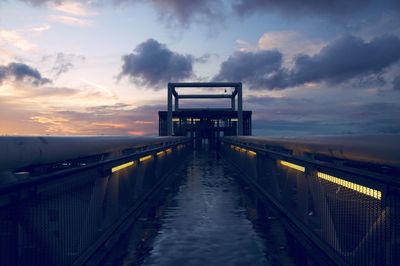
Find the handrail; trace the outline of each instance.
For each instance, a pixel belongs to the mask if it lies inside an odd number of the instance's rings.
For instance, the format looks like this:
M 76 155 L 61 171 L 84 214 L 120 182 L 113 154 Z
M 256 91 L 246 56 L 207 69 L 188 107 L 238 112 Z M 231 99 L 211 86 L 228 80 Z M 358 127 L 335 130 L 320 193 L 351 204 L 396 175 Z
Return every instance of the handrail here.
M 221 151 L 241 171 L 246 179 L 268 202 L 273 204 L 282 215 L 321 249 L 338 264 L 357 264 L 374 259 L 392 261 L 398 252 L 398 247 L 392 244 L 397 240 L 396 234 L 398 221 L 397 217 L 400 187 L 398 142 L 394 142 L 400 135 L 388 135 L 386 139 L 382 136 L 342 137 L 321 137 L 314 139 L 274 139 L 262 137 L 222 137 L 221 142 Z M 353 226 L 354 231 L 343 233 L 347 226 Z M 374 248 L 381 251 L 377 254 L 373 253 Z M 364 151 L 367 156 L 361 156 Z M 368 142 L 375 139 L 373 144 Z M 384 252 L 387 248 L 391 252 Z M 382 143 L 382 148 L 377 147 Z
M 147 155 L 152 154 L 156 154 L 161 151 L 182 144 L 190 142 L 190 138 L 182 137 L 178 138 L 170 137 L 160 139 L 171 140 L 163 143 L 165 144 L 154 148 L 148 149 L 131 154 L 127 155 L 122 155 L 81 166 L 58 171 L 46 174 L 33 178 L 25 179 L 14 182 L 7 183 L 0 186 L 0 195 L 12 191 L 16 191 L 22 188 L 29 187 L 29 186 L 42 184 L 56 178 L 68 176 L 80 172 L 84 172 L 92 170 L 92 169 L 101 168 L 105 171 L 111 172 L 112 167 L 122 164 L 130 160 L 135 160 Z M 129 147 L 127 146 L 120 146 L 125 148 Z M 160 142 L 154 142 L 150 144 L 153 144 Z M 62 157 L 65 159 L 70 157 Z M 134 146 L 129 146 L 131 148 Z
M 33 137 L 29 136 L 6 136 L 0 138 L 0 171 L 11 171 L 32 165 L 41 164 L 48 164 L 85 157 L 101 154 L 110 153 L 119 156 L 124 149 L 137 148 L 165 143 L 182 139 L 182 137 L 147 137 L 125 136 L 37 136 Z
M 251 145 L 253 143 L 245 143 L 235 140 L 240 137 L 225 137 L 222 141 L 227 143 L 237 145 L 246 149 L 247 152 L 254 152 L 267 154 L 277 159 L 282 159 L 287 160 L 294 163 L 301 164 L 305 166 L 309 166 L 313 168 L 326 169 L 329 171 L 337 171 L 348 174 L 350 176 L 365 177 L 374 182 L 377 182 L 386 185 L 393 185 L 400 186 L 400 180 L 395 176 L 374 172 L 369 171 L 361 168 L 357 168 L 351 167 L 345 165 L 332 163 L 330 162 L 319 161 L 312 158 L 299 156 L 296 153 L 295 155 L 278 151 L 271 150 L 267 148 Z
M 358 136 L 354 135 L 344 136 L 321 136 L 297 138 L 284 138 L 262 137 L 249 136 L 233 137 L 225 137 L 225 139 L 232 139 L 237 142 L 246 143 L 253 145 L 258 145 L 270 150 L 279 149 L 283 149 L 289 151 L 293 154 L 303 155 L 308 154 L 321 155 L 338 159 L 348 160 L 373 163 L 387 165 L 400 168 L 400 134 L 388 134 L 384 135 L 368 135 Z

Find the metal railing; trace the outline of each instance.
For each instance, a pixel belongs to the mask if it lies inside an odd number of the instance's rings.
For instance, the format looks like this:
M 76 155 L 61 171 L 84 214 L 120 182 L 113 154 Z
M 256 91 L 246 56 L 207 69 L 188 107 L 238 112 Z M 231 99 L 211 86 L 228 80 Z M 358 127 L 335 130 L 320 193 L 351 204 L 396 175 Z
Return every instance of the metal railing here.
M 275 139 L 248 137 L 222 137 L 221 152 L 225 158 L 234 163 L 246 178 L 265 199 L 274 206 L 282 218 L 304 239 L 308 241 L 333 264 L 344 265 L 399 265 L 400 261 L 400 175 L 399 142 L 392 142 L 397 136 L 381 137 L 319 138 L 313 140 Z M 369 142 L 373 138 L 375 142 Z
M 140 208 L 142 204 L 166 179 L 169 172 L 182 163 L 191 147 L 191 139 L 184 137 L 146 138 L 112 137 L 54 137 L 44 137 L 38 140 L 33 137 L 16 138 L 18 137 L 0 139 L 2 151 L 17 145 L 20 149 L 10 149 L 9 158 L 5 152 L 1 155 L 1 170 L 8 182 L 0 185 L 0 265 L 78 265 L 87 261 L 100 248 L 105 249 L 111 244 L 110 237 L 115 235 Z M 22 154 L 23 150 L 32 154 Z

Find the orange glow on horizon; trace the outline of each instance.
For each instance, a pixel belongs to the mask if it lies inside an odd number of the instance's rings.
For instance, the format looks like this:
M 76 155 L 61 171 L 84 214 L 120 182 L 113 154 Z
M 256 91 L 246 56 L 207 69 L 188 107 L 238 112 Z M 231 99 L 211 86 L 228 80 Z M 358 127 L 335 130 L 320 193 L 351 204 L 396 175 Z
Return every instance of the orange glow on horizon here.
M 146 132 L 142 131 L 129 131 L 128 134 L 137 136 L 141 136 L 146 134 Z

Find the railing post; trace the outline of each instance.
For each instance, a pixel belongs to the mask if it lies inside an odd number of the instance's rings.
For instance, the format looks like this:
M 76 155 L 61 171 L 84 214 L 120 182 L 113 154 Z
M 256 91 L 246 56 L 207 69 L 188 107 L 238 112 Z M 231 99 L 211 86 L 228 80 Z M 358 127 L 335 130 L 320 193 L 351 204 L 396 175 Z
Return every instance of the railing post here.
M 242 93 L 242 83 L 239 83 L 238 88 L 237 86 L 238 96 L 238 130 L 237 134 L 238 136 L 242 136 L 243 134 L 243 110 Z
M 170 136 L 172 135 L 172 99 L 173 89 L 174 89 L 172 84 L 168 83 L 168 88 L 167 93 L 168 93 L 167 97 L 168 101 L 168 105 L 167 122 L 167 135 Z

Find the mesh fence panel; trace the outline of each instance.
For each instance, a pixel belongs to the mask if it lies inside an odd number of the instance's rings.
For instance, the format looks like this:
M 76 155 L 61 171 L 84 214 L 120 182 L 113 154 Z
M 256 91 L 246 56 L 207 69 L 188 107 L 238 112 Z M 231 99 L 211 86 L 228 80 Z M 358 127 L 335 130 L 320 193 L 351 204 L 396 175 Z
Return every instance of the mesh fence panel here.
M 371 181 L 369 177 L 361 175 L 355 177 L 339 170 L 334 174 L 339 177 L 321 174 L 317 171 L 325 171 L 321 165 L 299 165 L 283 161 L 275 155 L 272 156 L 266 152 L 259 152 L 255 149 L 236 146 L 231 143 L 223 143 L 221 150 L 224 156 L 240 169 L 249 178 L 253 180 L 262 191 L 277 201 L 284 211 L 293 215 L 297 223 L 305 226 L 307 231 L 321 240 L 324 245 L 347 264 L 354 265 L 399 265 L 400 243 L 400 226 L 399 213 L 400 207 L 399 188 L 375 180 Z M 243 152 L 243 148 L 258 154 L 252 157 Z

